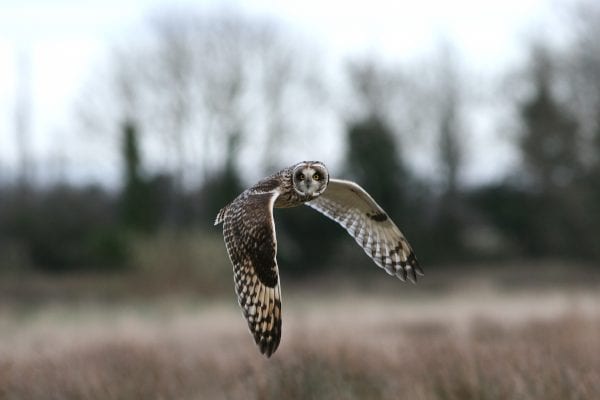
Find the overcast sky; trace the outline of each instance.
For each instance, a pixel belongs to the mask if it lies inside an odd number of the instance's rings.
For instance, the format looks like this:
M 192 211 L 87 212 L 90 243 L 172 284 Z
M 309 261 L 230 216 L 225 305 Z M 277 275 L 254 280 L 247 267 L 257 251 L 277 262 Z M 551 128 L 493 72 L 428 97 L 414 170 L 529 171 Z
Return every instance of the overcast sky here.
M 466 0 L 438 1 L 430 0 L 408 1 L 375 0 L 363 1 L 337 1 L 307 0 L 301 1 L 259 0 L 255 1 L 202 1 L 178 3 L 208 9 L 224 7 L 241 9 L 247 13 L 270 16 L 303 33 L 335 58 L 359 54 L 375 54 L 388 60 L 408 60 L 426 53 L 443 37 L 447 37 L 456 47 L 470 71 L 476 74 L 498 74 L 522 60 L 525 41 L 537 30 L 557 31 L 556 10 L 569 1 L 547 0 L 516 0 L 484 1 Z M 126 35 L 133 35 L 150 11 L 175 2 L 155 0 L 79 0 L 34 1 L 30 0 L 3 0 L 0 4 L 0 170 L 0 179 L 14 167 L 17 158 L 14 137 L 15 94 L 24 74 L 22 66 L 29 65 L 33 151 L 36 158 L 47 160 L 66 144 L 60 138 L 72 127 L 73 104 L 85 82 L 89 81 L 112 46 Z M 494 132 L 479 132 L 473 138 L 478 145 L 495 145 L 498 151 L 470 159 L 469 174 L 484 179 L 493 178 L 499 169 L 494 166 L 510 163 L 510 154 L 494 141 Z M 76 152 L 80 150 L 65 148 L 63 152 Z

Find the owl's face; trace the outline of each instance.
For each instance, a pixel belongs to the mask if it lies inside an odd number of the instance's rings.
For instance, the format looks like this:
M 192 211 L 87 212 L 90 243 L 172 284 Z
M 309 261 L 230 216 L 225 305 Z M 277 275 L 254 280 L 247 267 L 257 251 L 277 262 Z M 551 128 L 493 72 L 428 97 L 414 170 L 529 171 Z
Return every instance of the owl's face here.
M 319 162 L 303 162 L 298 164 L 294 167 L 292 177 L 294 190 L 306 201 L 310 200 L 319 196 L 326 188 L 329 181 L 329 175 L 327 169 L 323 163 Z

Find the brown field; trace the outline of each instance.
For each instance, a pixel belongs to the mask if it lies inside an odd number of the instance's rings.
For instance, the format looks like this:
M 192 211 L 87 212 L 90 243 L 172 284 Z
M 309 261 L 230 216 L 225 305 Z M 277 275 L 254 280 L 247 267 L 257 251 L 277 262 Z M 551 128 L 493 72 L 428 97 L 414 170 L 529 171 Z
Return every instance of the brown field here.
M 259 355 L 232 296 L 209 300 L 187 294 L 160 296 L 153 300 L 47 300 L 42 303 L 6 302 L 0 308 L 0 399 L 297 399 L 600 399 L 600 295 L 599 286 L 523 288 L 510 291 L 480 282 L 451 290 L 436 291 L 403 285 L 399 290 L 347 287 L 328 293 L 324 285 L 289 288 L 284 294 L 284 321 L 282 345 L 270 360 Z

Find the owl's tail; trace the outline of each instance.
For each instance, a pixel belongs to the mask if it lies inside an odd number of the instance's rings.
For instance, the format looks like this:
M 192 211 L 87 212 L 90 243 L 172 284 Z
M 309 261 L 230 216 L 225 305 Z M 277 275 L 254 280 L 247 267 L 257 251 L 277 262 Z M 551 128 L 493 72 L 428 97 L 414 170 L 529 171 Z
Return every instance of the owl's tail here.
M 221 209 L 217 215 L 215 220 L 214 223 L 215 226 L 223 222 L 227 208 L 228 207 L 225 207 Z

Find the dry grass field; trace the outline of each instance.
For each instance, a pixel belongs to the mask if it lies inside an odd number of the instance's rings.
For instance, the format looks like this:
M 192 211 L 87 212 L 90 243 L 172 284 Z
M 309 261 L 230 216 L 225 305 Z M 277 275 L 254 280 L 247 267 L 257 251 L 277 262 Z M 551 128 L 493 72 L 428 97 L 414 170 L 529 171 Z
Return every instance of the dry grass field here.
M 404 285 L 397 290 L 345 287 L 335 291 L 323 290 L 327 284 L 290 288 L 284 293 L 284 320 L 282 345 L 270 360 L 258 353 L 232 296 L 219 298 L 172 294 L 149 300 L 133 299 L 113 301 L 88 299 L 50 300 L 33 304 L 5 301 L 0 309 L 0 399 L 424 399 L 557 399 L 600 399 L 600 286 L 504 289 L 479 282 L 450 290 L 435 291 Z

